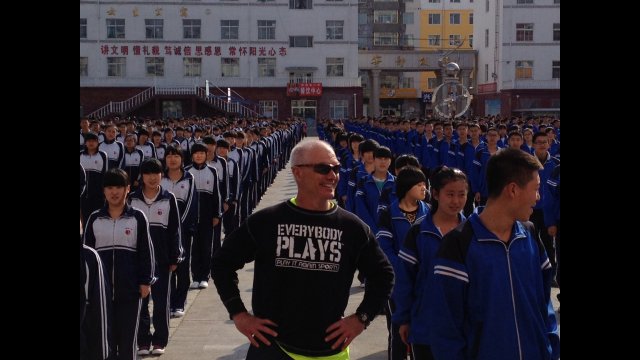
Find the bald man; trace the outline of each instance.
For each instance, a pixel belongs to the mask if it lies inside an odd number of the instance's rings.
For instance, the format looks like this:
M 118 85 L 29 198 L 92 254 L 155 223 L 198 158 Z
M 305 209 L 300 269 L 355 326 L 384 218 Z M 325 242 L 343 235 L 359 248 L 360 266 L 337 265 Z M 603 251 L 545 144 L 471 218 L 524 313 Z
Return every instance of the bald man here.
M 222 247 L 214 256 L 212 275 L 219 294 L 237 328 L 251 343 L 246 359 L 274 360 L 289 359 L 304 356 L 320 360 L 349 359 L 348 345 L 363 332 L 389 298 L 394 278 L 392 267 L 380 248 L 368 226 L 353 214 L 339 207 L 332 201 L 339 176 L 340 164 L 331 146 L 320 139 L 300 142 L 291 152 L 292 170 L 298 189 L 296 197 L 282 203 L 256 212 L 226 239 Z M 247 311 L 239 295 L 236 271 L 255 259 L 252 315 Z M 354 314 L 344 317 L 352 282 L 357 269 L 367 277 L 364 298 Z

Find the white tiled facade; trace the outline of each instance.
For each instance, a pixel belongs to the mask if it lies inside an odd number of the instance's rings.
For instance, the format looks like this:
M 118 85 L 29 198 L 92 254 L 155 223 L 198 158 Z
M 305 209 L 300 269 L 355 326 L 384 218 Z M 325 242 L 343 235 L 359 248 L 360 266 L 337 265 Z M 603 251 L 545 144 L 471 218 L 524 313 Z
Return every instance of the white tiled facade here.
M 114 1 L 80 1 L 81 38 L 80 42 L 81 74 L 80 78 L 81 94 L 83 88 L 116 87 L 144 88 L 149 87 L 204 86 L 206 80 L 221 88 L 279 88 L 283 92 L 290 80 L 321 83 L 325 94 L 330 94 L 332 89 L 359 87 L 357 60 L 357 0 L 273 0 L 221 1 Z M 291 47 L 291 37 L 299 37 L 294 40 L 298 45 L 311 42 L 311 47 Z M 190 34 L 197 33 L 198 21 L 200 35 L 189 38 Z M 86 23 L 86 37 L 83 38 L 83 22 Z M 353 99 L 351 89 L 348 98 Z
M 530 109 L 553 112 L 559 112 L 560 66 L 560 0 L 475 0 L 474 5 L 474 49 L 478 50 L 477 84 L 480 92 L 484 89 L 488 89 L 495 99 L 499 99 L 504 113 L 506 108 L 512 111 L 521 110 L 525 112 Z M 507 98 L 499 94 L 509 94 Z

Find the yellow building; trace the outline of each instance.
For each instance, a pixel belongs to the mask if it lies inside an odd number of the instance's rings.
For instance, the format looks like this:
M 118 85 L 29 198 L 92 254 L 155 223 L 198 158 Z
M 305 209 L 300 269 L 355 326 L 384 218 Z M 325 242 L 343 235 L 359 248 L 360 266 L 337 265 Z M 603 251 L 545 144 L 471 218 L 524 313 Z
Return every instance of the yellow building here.
M 473 14 L 472 3 L 466 0 L 451 3 L 447 0 L 430 0 L 427 4 L 423 3 L 423 8 L 428 8 L 420 11 L 420 34 L 418 44 L 418 49 L 423 50 L 440 50 L 447 51 L 458 47 L 465 50 L 473 48 Z M 438 81 L 434 72 L 425 72 L 420 74 L 419 86 L 422 91 L 432 91 L 438 86 Z M 455 60 L 454 56 L 450 55 L 449 58 Z

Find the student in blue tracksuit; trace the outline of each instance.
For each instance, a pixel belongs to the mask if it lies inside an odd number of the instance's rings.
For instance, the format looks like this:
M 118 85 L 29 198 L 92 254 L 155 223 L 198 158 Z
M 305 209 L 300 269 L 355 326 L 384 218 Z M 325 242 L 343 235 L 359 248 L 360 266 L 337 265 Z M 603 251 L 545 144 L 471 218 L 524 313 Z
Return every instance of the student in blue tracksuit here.
M 374 171 L 359 180 L 355 197 L 355 214 L 362 220 L 369 225 L 373 233 L 377 233 L 378 207 L 380 195 L 384 189 L 391 189 L 395 187 L 395 176 L 388 171 L 391 162 L 392 154 L 388 147 L 383 146 L 378 148 L 374 151 Z
M 460 169 L 443 166 L 435 169 L 430 179 L 432 196 L 432 207 L 421 222 L 412 226 L 403 242 L 398 254 L 398 261 L 396 273 L 397 279 L 394 292 L 396 303 L 396 311 L 393 316 L 392 320 L 399 328 L 399 334 L 403 342 L 412 346 L 412 352 L 415 360 L 434 359 L 430 347 L 431 342 L 429 332 L 432 325 L 431 305 L 431 296 L 433 285 L 433 262 L 438 249 L 442 241 L 442 237 L 466 219 L 462 213 L 467 200 L 468 188 L 468 179 Z
M 546 187 L 544 189 L 547 202 L 544 209 L 544 220 L 548 235 L 555 239 L 556 261 L 557 266 L 556 271 L 556 281 L 560 289 L 561 284 L 560 273 L 560 245 L 561 243 L 560 236 L 560 165 L 559 163 L 553 170 L 547 181 Z M 560 292 L 557 297 L 560 301 Z
M 376 238 L 394 268 L 394 272 L 398 273 L 398 268 L 401 264 L 398 253 L 409 229 L 413 225 L 421 222 L 429 211 L 428 205 L 423 202 L 427 192 L 426 178 L 421 170 L 416 166 L 406 166 L 397 173 L 396 182 L 396 194 L 398 198 L 389 205 L 380 210 Z M 396 307 L 396 300 L 393 292 L 391 297 L 386 306 L 387 327 L 389 332 L 388 347 L 388 358 L 395 360 L 405 360 L 407 355 L 407 347 L 403 342 L 399 334 L 399 326 L 392 323 L 391 319 Z
M 82 220 L 80 226 L 80 351 L 80 360 L 111 360 L 112 350 L 111 324 L 110 320 L 111 312 L 111 288 L 107 283 L 103 265 L 97 251 L 83 244 L 82 227 Z
M 144 212 L 149 222 L 150 234 L 154 247 L 155 252 L 157 281 L 152 285 L 153 311 L 153 322 L 154 332 L 152 336 L 150 328 L 151 320 L 148 308 L 150 298 L 143 299 L 140 315 L 140 327 L 138 335 L 138 342 L 139 346 L 138 355 L 146 355 L 150 353 L 156 355 L 164 354 L 169 335 L 169 309 L 170 289 L 169 284 L 171 275 L 183 259 L 183 252 L 181 242 L 180 218 L 175 195 L 160 186 L 162 176 L 162 163 L 157 159 L 151 158 L 143 162 L 141 168 L 141 187 L 130 195 L 130 205 Z
M 84 243 L 97 251 L 104 266 L 105 273 L 109 277 L 107 281 L 111 287 L 113 314 L 111 318 L 114 354 L 118 360 L 136 360 L 136 352 L 138 324 L 141 301 L 149 295 L 151 286 L 156 280 L 154 275 L 156 262 L 153 245 L 149 233 L 149 227 L 147 219 L 143 212 L 126 204 L 126 197 L 129 192 L 129 180 L 124 170 L 115 168 L 104 173 L 103 190 L 107 205 L 93 212 L 88 218 L 84 233 Z
M 206 164 L 206 158 L 208 149 L 206 145 L 202 143 L 195 143 L 191 148 L 192 164 L 184 169 L 193 175 L 199 203 L 197 229 L 193 239 L 191 266 L 193 281 L 190 287 L 203 289 L 208 287 L 208 282 L 210 274 L 212 252 L 214 241 L 220 241 L 220 239 L 214 239 L 214 227 L 219 223 L 222 216 L 222 201 L 219 189 L 219 178 L 216 169 Z
M 537 172 L 543 167 L 536 158 L 520 150 L 504 149 L 489 159 L 487 166 L 487 182 L 489 197 L 485 208 L 471 215 L 468 220 L 445 236 L 435 260 L 430 335 L 431 348 L 436 359 L 453 359 L 504 360 L 523 359 L 558 360 L 560 355 L 558 326 L 550 297 L 550 289 L 553 272 L 542 243 L 533 234 L 532 224 L 527 221 L 539 197 L 540 177 Z
M 104 175 L 108 168 L 108 158 L 106 153 L 98 149 L 98 136 L 90 131 L 85 136 L 85 149 L 80 152 L 80 165 L 84 168 L 86 175 L 86 187 L 81 198 L 81 211 L 83 221 L 86 221 L 91 213 L 96 210 L 101 208 L 104 204 L 105 199 L 102 184 Z
M 176 198 L 181 222 L 181 236 L 183 251 L 183 261 L 179 263 L 177 268 L 171 275 L 171 284 L 170 317 L 181 317 L 185 315 L 184 311 L 186 304 L 186 299 L 188 290 L 191 283 L 190 278 L 190 256 L 192 237 L 196 230 L 197 220 L 198 198 L 195 194 L 195 186 L 193 177 L 190 172 L 184 171 L 183 162 L 183 152 L 179 145 L 168 145 L 165 152 L 166 170 L 161 182 L 161 186 L 174 194 Z

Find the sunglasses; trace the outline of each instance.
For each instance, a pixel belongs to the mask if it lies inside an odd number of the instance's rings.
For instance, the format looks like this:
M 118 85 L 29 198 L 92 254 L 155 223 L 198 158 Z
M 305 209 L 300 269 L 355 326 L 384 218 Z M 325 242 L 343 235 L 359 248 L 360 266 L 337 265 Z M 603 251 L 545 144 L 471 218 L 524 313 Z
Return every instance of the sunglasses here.
M 312 167 L 314 171 L 315 172 L 319 174 L 325 175 L 332 171 L 334 172 L 334 174 L 338 175 L 340 170 L 340 164 L 335 165 L 323 164 L 301 164 L 295 166 L 300 167 Z

